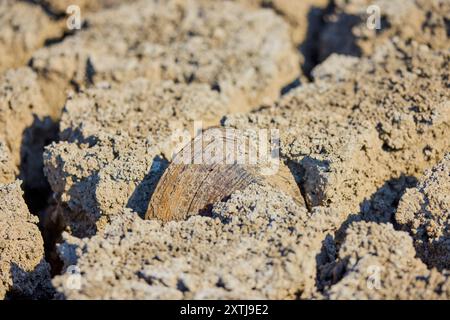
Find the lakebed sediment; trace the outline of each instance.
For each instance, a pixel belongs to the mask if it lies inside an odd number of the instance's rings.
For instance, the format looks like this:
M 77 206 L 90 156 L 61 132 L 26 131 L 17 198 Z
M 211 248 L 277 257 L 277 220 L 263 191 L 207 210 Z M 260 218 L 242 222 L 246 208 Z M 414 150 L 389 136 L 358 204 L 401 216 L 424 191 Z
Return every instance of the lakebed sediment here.
M 66 31 L 65 1 L 47 0 L 34 3 L 6 1 L 0 8 L 0 23 L 7 37 L 0 37 L 0 51 L 5 53 L 0 65 L 0 260 L 2 268 L 0 296 L 10 298 L 107 299 L 246 299 L 251 298 L 302 299 L 450 299 L 449 258 L 449 179 L 450 125 L 448 1 L 307 1 L 298 6 L 297 1 L 217 0 L 125 1 L 75 1 L 86 20 L 80 31 Z M 144 218 L 151 199 L 163 174 L 172 163 L 176 133 L 190 131 L 198 120 L 207 128 L 214 126 L 252 132 L 275 129 L 279 134 L 279 156 L 294 181 L 299 199 L 259 179 L 207 206 L 209 210 L 189 213 L 183 220 L 166 222 Z M 368 4 L 380 6 L 382 30 L 371 30 L 366 22 Z M 223 182 L 216 176 L 204 184 L 203 193 Z M 38 206 L 30 194 L 45 194 Z M 19 19 L 28 12 L 35 12 L 34 19 Z M 181 193 L 189 185 L 176 187 Z

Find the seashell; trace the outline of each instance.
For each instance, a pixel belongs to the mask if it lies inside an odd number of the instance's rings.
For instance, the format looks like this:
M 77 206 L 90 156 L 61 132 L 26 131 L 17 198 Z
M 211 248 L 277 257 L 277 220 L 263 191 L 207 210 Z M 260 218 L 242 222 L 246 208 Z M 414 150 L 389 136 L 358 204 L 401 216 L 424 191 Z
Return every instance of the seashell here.
M 249 137 L 234 129 L 228 128 L 211 128 L 199 135 L 184 147 L 175 157 L 159 181 L 151 199 L 145 218 L 165 221 L 185 219 L 192 215 L 209 213 L 214 203 L 225 199 L 237 190 L 241 190 L 253 183 L 265 183 L 289 195 L 300 205 L 304 206 L 303 198 L 292 174 L 289 169 L 282 161 L 268 156 L 267 159 L 251 157 L 258 146 L 254 138 Z M 278 164 L 273 165 L 276 160 Z

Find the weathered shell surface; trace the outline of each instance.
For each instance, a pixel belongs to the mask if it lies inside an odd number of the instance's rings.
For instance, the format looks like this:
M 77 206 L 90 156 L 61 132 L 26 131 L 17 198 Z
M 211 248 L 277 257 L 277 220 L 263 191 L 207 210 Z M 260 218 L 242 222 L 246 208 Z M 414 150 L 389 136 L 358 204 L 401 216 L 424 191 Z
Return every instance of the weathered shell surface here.
M 293 197 L 297 203 L 304 206 L 304 202 L 294 178 L 289 169 L 281 160 L 277 164 L 277 169 L 271 174 L 267 174 L 268 162 L 264 163 L 260 160 L 249 163 L 249 150 L 255 146 L 252 139 L 233 129 L 214 128 L 205 131 L 186 146 L 174 157 L 173 161 L 161 178 L 152 196 L 145 219 L 152 219 L 156 218 L 163 221 L 178 220 L 185 219 L 189 216 L 197 214 L 207 214 L 215 202 L 225 199 L 235 191 L 243 189 L 252 183 L 262 183 L 267 184 Z M 230 159 L 238 159 L 245 156 L 246 161 L 230 161 Z

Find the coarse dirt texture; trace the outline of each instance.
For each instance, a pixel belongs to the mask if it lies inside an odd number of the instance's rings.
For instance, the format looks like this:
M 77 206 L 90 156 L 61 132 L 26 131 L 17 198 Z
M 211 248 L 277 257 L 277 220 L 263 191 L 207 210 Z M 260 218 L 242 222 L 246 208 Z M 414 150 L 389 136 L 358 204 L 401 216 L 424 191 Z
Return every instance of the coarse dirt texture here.
M 299 88 L 280 100 L 274 107 L 247 114 L 228 116 L 224 125 L 240 128 L 260 128 L 275 127 L 281 130 L 281 154 L 297 168 L 306 200 L 310 207 L 321 205 L 331 206 L 347 215 L 353 212 L 362 212 L 370 220 L 391 221 L 393 212 L 387 208 L 374 208 L 370 202 L 364 203 L 385 183 L 393 179 L 400 179 L 401 184 L 406 182 L 401 177 L 418 177 L 424 169 L 431 166 L 443 157 L 449 148 L 450 118 L 450 107 L 448 85 L 449 52 L 433 51 L 414 43 L 407 46 L 399 39 L 383 45 L 371 58 L 350 58 L 342 56 L 332 56 L 313 71 L 316 82 Z M 396 70 L 395 74 L 386 70 Z M 384 205 L 389 207 L 389 200 Z
M 303 42 L 307 35 L 308 27 L 311 27 L 311 21 L 309 21 L 316 11 L 322 10 L 328 6 L 329 0 L 304 0 L 300 1 L 282 0 L 198 0 L 206 3 L 211 1 L 222 2 L 229 1 L 238 3 L 249 8 L 269 8 L 282 17 L 291 26 L 291 35 L 293 42 L 298 44 Z M 139 0 L 48 0 L 33 0 L 54 14 L 59 15 L 66 14 L 69 6 L 74 5 L 79 7 L 82 19 L 89 21 L 95 19 L 87 15 L 85 18 L 84 13 L 89 13 L 93 11 L 100 11 L 100 10 L 129 4 Z
M 446 0 L 378 0 L 374 1 L 364 0 L 336 0 L 333 12 L 324 17 L 327 23 L 320 35 L 319 61 L 322 61 L 332 53 L 337 53 L 355 56 L 369 56 L 381 45 L 392 37 L 398 37 L 406 41 L 412 40 L 421 44 L 425 44 L 434 49 L 449 49 L 449 30 L 450 2 Z M 368 28 L 368 24 L 373 23 L 374 11 L 367 12 L 369 6 L 378 6 L 380 15 L 380 29 Z
M 320 38 L 321 31 L 325 25 L 324 19 L 332 6 L 332 2 L 328 0 L 303 0 L 299 1 L 285 0 L 233 0 L 252 8 L 268 8 L 272 10 L 289 24 L 291 37 L 293 43 L 299 47 L 299 61 L 302 66 L 302 72 L 298 74 L 298 82 L 308 82 L 309 73 L 317 62 L 320 41 L 316 41 Z M 225 0 L 215 0 L 220 2 Z M 289 85 L 295 84 L 295 81 Z
M 314 291 L 314 282 L 316 253 L 322 245 L 322 236 L 333 223 L 335 216 L 332 211 L 318 209 L 312 213 L 299 206 L 288 196 L 265 186 L 254 184 L 241 191 L 235 191 L 227 202 L 217 203 L 213 210 L 213 217 L 194 216 L 185 221 L 167 223 L 162 225 L 155 220 L 143 220 L 127 209 L 122 215 L 116 215 L 106 229 L 90 239 L 81 240 L 65 234 L 66 241 L 59 246 L 65 264 L 80 273 L 81 290 L 73 290 L 67 284 L 72 280 L 70 272 L 54 278 L 53 283 L 61 298 L 76 299 L 102 298 L 139 299 L 165 298 L 169 299 L 234 298 L 296 298 Z
M 20 187 L 20 180 L 9 184 L 0 184 L 0 299 L 8 298 L 31 298 L 35 299 L 52 297 L 52 287 L 50 281 L 49 265 L 44 258 L 44 249 L 42 237 L 37 225 L 38 218 L 30 214 L 26 205 L 22 197 L 23 192 Z
M 115 7 L 124 4 L 130 3 L 138 0 L 31 0 L 35 3 L 40 5 L 47 10 L 53 14 L 58 16 L 66 14 L 74 14 L 69 9 L 69 13 L 67 11 L 70 6 L 78 6 L 80 10 L 80 14 L 82 19 L 84 19 L 84 13 L 87 12 L 96 11 L 107 8 Z
M 294 43 L 299 44 L 303 43 L 306 39 L 308 34 L 312 29 L 317 28 L 317 20 L 321 17 L 321 13 L 329 4 L 329 0 L 304 0 L 300 1 L 282 0 L 233 0 L 243 4 L 258 7 L 270 8 L 288 22 L 291 28 L 291 36 Z
M 337 283 L 325 290 L 325 295 L 331 299 L 450 299 L 450 279 L 449 274 L 445 275 L 439 273 L 436 269 L 428 270 L 425 264 L 415 257 L 416 253 L 410 236 L 405 232 L 395 230 L 391 224 L 379 224 L 372 222 L 357 222 L 350 225 L 346 232 L 345 239 L 340 247 L 336 264 L 330 271 L 330 276 L 336 278 Z
M 0 0 L 0 299 L 53 298 L 66 299 L 200 299 L 205 298 L 352 299 L 450 299 L 450 198 L 450 40 L 450 1 L 446 0 L 104 0 Z M 173 163 L 175 153 L 198 133 L 193 122 L 203 120 L 203 129 L 214 126 L 244 130 L 241 136 L 254 136 L 258 129 L 279 129 L 281 161 L 287 164 L 301 192 L 300 202 L 267 183 L 253 184 L 228 193 L 205 212 L 190 212 L 184 220 L 167 222 L 144 216 L 161 177 Z M 81 6 L 82 29 L 76 31 L 67 29 L 68 5 Z M 370 30 L 369 5 L 380 7 L 381 30 Z M 210 195 L 221 187 L 204 180 L 196 195 Z
M 418 256 L 430 267 L 435 267 L 439 269 L 450 269 L 450 154 L 447 154 L 441 162 L 425 173 L 421 178 L 417 187 L 407 190 L 400 202 L 395 217 L 398 224 L 402 226 L 402 229 L 409 232 L 413 237 Z
M 313 71 L 317 83 L 302 87 L 278 102 L 276 106 L 245 115 L 229 115 L 223 124 L 244 129 L 276 127 L 281 130 L 282 155 L 297 171 L 309 207 L 320 205 L 336 206 L 345 219 L 351 213 L 363 212 L 372 219 L 390 222 L 399 193 L 414 181 L 410 176 L 417 176 L 427 167 L 438 161 L 449 147 L 448 139 L 450 120 L 448 93 L 448 53 L 430 50 L 416 44 L 406 47 L 403 41 L 397 40 L 382 46 L 373 57 L 360 59 L 334 56 Z M 78 236 L 85 236 L 94 233 L 97 227 L 106 225 L 108 215 L 117 213 L 126 205 L 141 214 L 145 213 L 149 195 L 171 156 L 172 132 L 177 128 L 181 130 L 189 127 L 189 121 L 196 119 L 219 119 L 219 115 L 230 111 L 217 92 L 201 85 L 175 85 L 168 83 L 152 87 L 148 80 L 140 79 L 117 90 L 113 87 L 91 89 L 69 99 L 61 120 L 61 139 L 65 141 L 48 148 L 44 156 L 46 164 L 45 170 L 53 190 L 74 217 L 66 219 Z M 393 187 L 380 195 L 375 194 L 390 179 L 396 179 Z M 386 66 L 398 69 L 397 75 L 385 71 Z M 372 195 L 383 197 L 372 202 L 367 201 Z M 172 121 L 174 113 L 178 115 L 177 120 Z M 329 112 L 323 113 L 325 107 Z
M 5 142 L 4 141 L 0 139 L 0 184 L 10 183 L 14 181 L 15 179 L 16 173 L 17 171 L 12 162 L 11 156 Z
M 336 282 L 330 280 L 330 267 L 335 275 L 344 264 L 336 256 L 349 225 L 364 220 L 380 223 L 392 222 L 397 204 L 404 190 L 414 185 L 424 169 L 430 167 L 443 157 L 449 146 L 450 122 L 448 84 L 448 52 L 431 49 L 423 45 L 395 38 L 384 43 L 369 57 L 361 58 L 333 55 L 313 71 L 314 83 L 300 87 L 270 106 L 245 114 L 229 114 L 221 124 L 241 129 L 280 128 L 282 158 L 287 161 L 300 184 L 305 199 L 311 212 L 331 212 L 332 221 L 315 227 L 309 222 L 305 224 L 305 233 L 311 228 L 317 228 L 309 240 L 300 241 L 302 254 L 301 275 L 292 289 L 295 293 L 285 291 L 264 293 L 262 297 L 294 298 L 316 298 L 345 297 L 345 288 L 334 295 L 327 286 Z M 153 123 L 149 128 L 169 128 L 171 114 L 177 114 L 182 128 L 187 128 L 193 119 L 178 111 L 187 108 L 201 120 L 210 109 L 197 97 L 194 109 L 190 104 L 193 100 L 180 97 L 172 101 L 168 92 L 163 107 L 154 102 L 151 80 L 140 79 L 131 85 L 102 85 L 82 92 L 68 99 L 61 123 L 61 142 L 48 148 L 45 154 L 46 173 L 63 209 L 62 213 L 71 234 L 61 248 L 80 246 L 78 267 L 82 270 L 96 269 L 88 277 L 93 277 L 104 265 L 100 258 L 84 253 L 86 245 L 107 237 L 111 226 L 123 223 L 125 206 L 143 216 L 155 184 L 171 159 L 171 153 L 165 151 L 171 143 L 170 130 L 156 130 L 149 135 L 144 124 Z M 76 292 L 64 287 L 64 281 L 71 276 L 67 273 L 53 282 L 65 298 L 159 297 L 168 292 L 146 287 L 145 283 L 154 283 L 146 279 L 143 289 L 122 281 L 106 288 L 100 282 Z M 361 297 L 407 298 L 392 288 L 399 284 L 393 280 L 397 273 L 402 274 L 406 267 L 399 266 L 387 275 L 390 282 L 385 289 L 372 293 L 361 289 Z M 435 296 L 420 288 L 422 283 L 412 281 L 408 290 L 411 296 L 445 297 L 438 284 L 430 290 L 437 290 Z M 430 271 L 417 259 L 411 273 L 442 279 L 443 275 L 436 271 Z M 197 290 L 182 290 L 164 297 L 179 298 L 195 298 Z M 216 100 L 222 94 L 205 86 L 201 96 L 216 95 Z M 412 240 L 404 235 L 399 242 L 400 250 Z M 217 110 L 230 110 L 224 98 Z M 75 240 L 73 236 L 94 236 L 91 240 Z M 191 93 L 193 84 L 178 86 Z M 195 229 L 191 224 L 194 219 L 179 223 Z M 252 204 L 247 204 L 241 210 L 253 210 Z M 161 109 L 157 116 L 146 110 Z M 136 224 L 150 224 L 135 217 Z M 354 276 L 365 276 L 364 269 Z M 133 274 L 142 268 L 138 264 Z M 245 297 L 248 293 L 231 297 Z M 201 268 L 207 268 L 210 262 L 204 264 Z M 229 297 L 223 293 L 217 297 Z M 177 280 L 173 286 L 178 290 Z M 135 140 L 140 147 L 134 147 Z
M 218 92 L 203 84 L 175 84 L 171 81 L 152 86 L 149 80 L 140 78 L 117 88 L 106 87 L 89 89 L 72 97 L 67 101 L 60 125 L 60 138 L 64 141 L 48 146 L 44 155 L 45 173 L 56 196 L 63 208 L 64 224 L 70 227 L 73 234 L 80 236 L 92 235 L 106 224 L 109 217 L 122 211 L 127 206 L 143 216 L 147 210 L 150 196 L 164 170 L 172 156 L 172 152 L 179 142 L 174 139 L 172 134 L 186 130 L 191 130 L 193 120 L 203 120 L 207 123 L 217 121 L 229 108 Z
M 128 5 L 104 10 L 87 15 L 88 26 L 62 42 L 37 51 L 33 56 L 31 66 L 47 84 L 46 91 L 53 92 L 51 105 L 61 105 L 65 99 L 64 91 L 70 86 L 77 88 L 106 81 L 114 83 L 123 83 L 143 76 L 155 83 L 164 80 L 171 80 L 182 83 L 203 83 L 220 92 L 236 110 L 246 110 L 264 103 L 270 103 L 279 96 L 280 88 L 294 80 L 299 72 L 299 58 L 290 40 L 288 24 L 270 10 L 251 10 L 232 2 L 170 0 L 164 2 L 152 0 L 134 2 Z
M 9 69 L 0 75 L 0 139 L 3 140 L 10 153 L 12 162 L 15 167 L 15 172 L 20 172 L 20 177 L 24 182 L 26 188 L 37 189 L 47 188 L 48 184 L 43 174 L 43 164 L 42 155 L 44 147 L 47 143 L 57 135 L 57 126 L 53 119 L 56 112 L 50 108 L 43 96 L 41 88 L 37 80 L 36 74 L 29 67 L 24 67 L 16 69 Z
M 40 7 L 30 4 L 25 1 L 7 0 L 2 0 L 0 3 L 0 65 L 0 73 L 7 69 L 22 66 L 28 61 L 34 51 L 43 46 L 46 40 L 62 36 L 63 30 L 59 23 L 50 19 Z

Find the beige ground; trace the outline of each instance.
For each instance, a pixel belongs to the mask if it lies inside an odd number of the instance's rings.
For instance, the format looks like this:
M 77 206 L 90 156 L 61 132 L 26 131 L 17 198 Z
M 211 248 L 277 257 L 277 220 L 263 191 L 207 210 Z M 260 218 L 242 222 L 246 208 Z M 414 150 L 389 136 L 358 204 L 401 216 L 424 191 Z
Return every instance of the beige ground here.
M 23 193 L 20 188 L 20 181 L 16 181 L 8 184 L 0 184 L 0 298 L 47 298 L 51 297 L 52 287 L 50 281 L 50 268 L 44 257 L 44 250 L 42 237 L 37 226 L 38 218 L 30 214 L 22 197 Z
M 443 49 L 448 48 L 448 18 L 450 14 L 450 2 L 445 0 L 354 0 L 350 1 L 342 0 L 336 0 L 336 10 L 325 18 L 330 21 L 320 36 L 320 58 L 323 59 L 333 52 L 351 55 L 369 55 L 380 45 L 390 38 L 396 36 L 406 40 L 410 39 L 435 49 Z M 377 5 L 380 9 L 382 30 L 371 29 L 367 28 L 367 19 L 369 15 L 367 9 L 369 5 Z
M 0 140 L 0 183 L 5 184 L 5 183 L 9 183 L 15 180 L 16 169 L 13 164 L 12 161 L 11 156 L 6 144 L 3 140 Z
M 155 83 L 166 80 L 171 80 L 182 83 L 203 83 L 220 92 L 235 110 L 245 110 L 263 103 L 270 103 L 278 96 L 279 88 L 292 81 L 298 73 L 298 57 L 289 38 L 289 27 L 282 19 L 269 10 L 261 10 L 255 11 L 227 1 L 183 1 L 171 0 L 162 2 L 150 1 L 137 1 L 127 6 L 121 6 L 88 15 L 89 27 L 64 41 L 53 46 L 39 50 L 33 55 L 32 68 L 47 82 L 47 91 L 62 92 L 70 86 L 82 87 L 107 81 L 114 84 L 127 82 L 138 77 L 144 77 Z M 64 102 L 64 93 L 59 96 L 53 96 L 51 103 L 60 104 Z
M 6 1 L 0 4 L 0 252 L 0 298 L 112 299 L 155 298 L 183 299 L 220 298 L 335 299 L 450 299 L 450 171 L 450 80 L 449 2 L 444 0 L 336 0 L 332 6 L 327 0 L 292 1 L 288 0 L 184 0 Z M 158 180 L 172 161 L 178 134 L 184 130 L 192 133 L 194 121 L 200 120 L 207 126 L 231 127 L 244 130 L 279 129 L 281 158 L 289 167 L 304 198 L 300 202 L 264 183 L 253 184 L 215 203 L 207 217 L 194 214 L 184 221 L 166 223 L 143 219 Z M 79 4 L 85 24 L 80 32 L 67 31 L 65 10 L 69 4 Z M 380 6 L 382 30 L 376 31 L 366 27 L 368 4 Z
M 0 138 L 8 148 L 11 153 L 12 163 L 21 174 L 21 179 L 25 182 L 27 187 L 36 189 L 46 185 L 44 177 L 41 170 L 43 163 L 42 157 L 43 147 L 57 135 L 57 126 L 54 119 L 59 112 L 52 110 L 49 106 L 43 95 L 41 87 L 37 80 L 37 76 L 28 66 L 15 69 L 9 69 L 0 76 Z
M 26 64 L 33 52 L 43 46 L 46 40 L 60 37 L 63 32 L 60 23 L 53 21 L 38 7 L 24 1 L 8 0 L 2 0 L 0 4 L 0 24 L 1 28 L 0 41 L 0 72 L 4 72 L 8 68 L 21 66 Z
M 300 1 L 282 0 L 226 0 L 233 1 L 252 8 L 266 7 L 272 9 L 282 16 L 289 24 L 291 28 L 291 33 L 293 41 L 300 44 L 305 38 L 307 34 L 308 24 L 307 20 L 309 15 L 316 10 L 323 10 L 328 4 L 328 0 L 304 0 Z M 129 4 L 138 0 L 35 0 L 55 14 L 62 14 L 66 13 L 67 9 L 70 5 L 75 5 L 79 7 L 82 13 L 89 13 L 95 11 L 99 11 L 102 9 L 116 7 L 125 4 Z M 223 0 L 200 0 L 205 2 L 210 1 L 215 1 L 219 2 Z
M 450 202 L 450 154 L 447 154 L 444 159 L 437 165 L 426 172 L 425 176 L 421 178 L 417 187 L 408 190 L 402 198 L 395 216 L 396 220 L 405 230 L 410 232 L 413 237 L 418 256 L 430 267 L 436 267 L 440 269 L 450 269 L 450 244 L 449 240 L 450 224 L 449 214 Z

